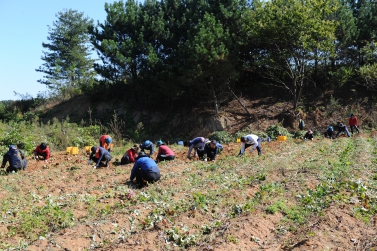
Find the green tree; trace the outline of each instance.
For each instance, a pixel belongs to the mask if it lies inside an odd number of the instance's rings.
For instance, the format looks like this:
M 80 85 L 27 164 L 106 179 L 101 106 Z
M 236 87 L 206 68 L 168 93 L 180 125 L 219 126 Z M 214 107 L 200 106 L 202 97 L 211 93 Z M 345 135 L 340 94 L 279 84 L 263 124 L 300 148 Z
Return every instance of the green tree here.
M 128 94 L 134 93 L 133 98 L 145 101 L 158 99 L 160 101 L 173 101 L 184 97 L 194 97 L 202 101 L 207 102 L 213 99 L 213 94 L 224 96 L 223 88 L 230 79 L 235 79 L 236 73 L 238 48 L 237 41 L 240 31 L 239 23 L 241 19 L 241 12 L 245 5 L 245 1 L 239 0 L 206 1 L 190 0 L 164 0 L 160 1 L 148 0 L 142 4 L 138 4 L 133 0 L 129 0 L 124 3 L 120 1 L 105 5 L 107 16 L 106 22 L 93 28 L 91 32 L 94 45 L 98 50 L 102 63 L 95 65 L 97 72 L 110 84 L 124 85 L 132 84 L 125 89 Z
M 49 43 L 41 43 L 45 50 L 41 59 L 45 62 L 35 71 L 45 73 L 43 79 L 38 80 L 41 84 L 45 84 L 53 91 L 65 97 L 70 97 L 84 88 L 93 84 L 96 74 L 93 68 L 94 61 L 91 57 L 91 53 L 92 47 L 89 41 L 88 27 L 94 22 L 87 17 L 84 17 L 84 13 L 69 9 L 56 14 L 57 20 L 53 22 L 53 26 L 49 28 L 48 37 Z
M 303 92 L 305 86 L 312 82 L 313 62 L 332 57 L 334 53 L 335 32 L 337 25 L 336 21 L 328 19 L 329 15 L 336 10 L 336 4 L 329 1 L 313 0 L 304 1 L 294 0 L 273 0 L 268 2 L 260 1 L 254 1 L 252 10 L 246 17 L 246 29 L 249 34 L 254 62 L 256 62 L 256 69 L 270 82 L 267 84 L 283 88 L 289 92 L 292 98 L 294 110 L 296 109 L 301 99 Z

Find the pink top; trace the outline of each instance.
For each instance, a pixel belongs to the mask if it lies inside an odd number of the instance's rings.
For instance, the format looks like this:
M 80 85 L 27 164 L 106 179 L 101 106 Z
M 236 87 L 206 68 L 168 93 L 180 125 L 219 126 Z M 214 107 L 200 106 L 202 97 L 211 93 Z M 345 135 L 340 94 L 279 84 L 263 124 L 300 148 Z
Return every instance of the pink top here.
M 165 145 L 161 145 L 160 147 L 159 145 L 158 155 L 174 156 L 174 152 L 167 146 Z

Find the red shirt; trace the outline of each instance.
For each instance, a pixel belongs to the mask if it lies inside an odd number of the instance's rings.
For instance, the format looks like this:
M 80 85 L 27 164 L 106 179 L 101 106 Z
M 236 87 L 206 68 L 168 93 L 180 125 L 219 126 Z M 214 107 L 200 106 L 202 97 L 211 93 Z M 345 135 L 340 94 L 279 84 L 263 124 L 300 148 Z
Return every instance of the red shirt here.
M 110 148 L 110 144 L 108 144 L 104 141 L 108 138 L 112 138 L 108 135 L 102 135 L 99 140 L 100 142 L 100 146 L 104 148 L 107 150 L 111 149 Z M 105 147 L 106 145 L 106 148 Z
M 135 163 L 136 161 L 135 159 L 136 155 L 136 151 L 134 149 L 130 149 L 126 152 L 129 157 L 130 162 Z
M 45 150 L 40 149 L 40 148 L 39 144 L 34 151 L 34 155 L 44 155 L 42 154 L 46 153 L 46 159 L 49 159 L 50 157 L 50 150 L 48 146 Z
M 159 146 L 158 154 L 156 155 L 163 155 L 170 156 L 174 156 L 174 152 L 167 146 L 166 145 L 163 145 Z
M 355 117 L 350 117 L 349 121 L 349 125 L 352 126 L 358 126 L 358 121 L 357 117 L 353 116 Z

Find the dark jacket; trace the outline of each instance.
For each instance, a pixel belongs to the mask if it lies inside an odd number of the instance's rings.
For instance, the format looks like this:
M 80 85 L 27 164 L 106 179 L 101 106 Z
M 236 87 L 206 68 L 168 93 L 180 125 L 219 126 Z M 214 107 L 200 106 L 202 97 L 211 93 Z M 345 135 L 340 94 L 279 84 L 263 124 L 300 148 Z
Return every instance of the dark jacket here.
M 97 147 L 96 151 L 92 152 L 89 158 L 90 161 L 93 157 L 94 156 L 97 160 L 96 166 L 99 166 L 100 163 L 103 158 L 109 160 L 112 158 L 110 154 L 105 148 L 101 147 Z
M 3 157 L 2 167 L 3 169 L 8 161 L 9 163 L 9 164 L 12 168 L 17 169 L 21 169 L 23 168 L 22 161 L 24 159 L 24 155 L 22 151 L 18 149 L 13 149 L 11 150 L 10 150 L 6 153 L 5 153 Z
M 211 148 L 210 144 L 212 143 L 207 143 L 204 148 L 204 151 L 207 156 L 208 157 L 212 159 L 213 160 L 215 160 L 216 156 L 218 152 L 218 148 L 216 144 L 215 148 Z
M 149 146 L 145 146 L 144 143 L 140 145 L 140 150 L 143 151 L 148 150 L 150 151 L 150 155 L 153 155 L 154 153 L 154 144 L 151 142 Z

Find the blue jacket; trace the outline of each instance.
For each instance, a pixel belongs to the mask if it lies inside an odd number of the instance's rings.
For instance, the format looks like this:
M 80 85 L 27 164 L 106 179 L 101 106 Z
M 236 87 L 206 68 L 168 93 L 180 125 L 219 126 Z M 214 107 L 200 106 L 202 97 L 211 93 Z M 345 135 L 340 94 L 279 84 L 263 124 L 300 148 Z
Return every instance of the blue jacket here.
M 151 142 L 149 146 L 145 146 L 143 142 L 140 146 L 140 149 L 141 151 L 148 150 L 150 151 L 150 155 L 153 155 L 154 153 L 154 144 Z
M 110 154 L 106 149 L 102 147 L 98 147 L 99 149 L 98 155 L 97 156 L 96 152 L 92 152 L 89 158 L 90 161 L 94 155 L 97 159 L 98 158 L 96 165 L 96 166 L 100 166 L 99 165 L 103 157 L 108 157 L 105 159 L 110 159 L 112 158 Z
M 5 153 L 3 157 L 2 167 L 3 169 L 8 161 L 9 163 L 9 165 L 14 168 L 17 169 L 22 169 L 23 167 L 22 163 L 22 159 L 24 159 L 24 155 L 22 151 L 18 149 L 14 149 L 10 150 L 6 153 Z
M 135 177 L 136 173 L 136 171 L 140 167 L 143 172 L 160 173 L 159 169 L 155 161 L 152 159 L 146 156 L 138 159 L 135 163 L 132 169 L 130 178 L 131 182 Z

